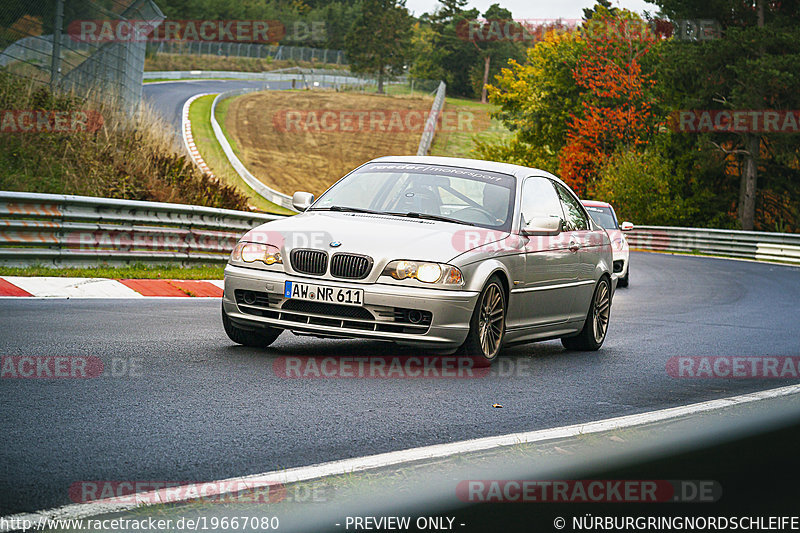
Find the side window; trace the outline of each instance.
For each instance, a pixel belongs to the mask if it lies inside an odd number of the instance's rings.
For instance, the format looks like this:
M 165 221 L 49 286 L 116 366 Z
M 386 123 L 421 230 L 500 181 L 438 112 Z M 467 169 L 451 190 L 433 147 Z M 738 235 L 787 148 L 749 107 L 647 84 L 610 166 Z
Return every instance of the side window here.
M 521 205 L 521 214 L 523 219 L 522 223 L 525 224 L 535 217 L 563 217 L 562 210 L 559 199 L 552 182 L 546 178 L 534 177 L 526 179 L 523 185 Z
M 559 196 L 563 204 L 563 208 L 566 219 L 566 228 L 568 231 L 589 230 L 589 221 L 584 211 L 577 200 L 561 185 L 556 183 L 556 187 Z

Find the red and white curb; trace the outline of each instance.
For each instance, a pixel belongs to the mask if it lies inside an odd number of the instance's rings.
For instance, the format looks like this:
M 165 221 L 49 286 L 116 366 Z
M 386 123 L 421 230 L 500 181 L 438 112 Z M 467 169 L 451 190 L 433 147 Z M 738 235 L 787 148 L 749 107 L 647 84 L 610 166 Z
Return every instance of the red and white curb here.
M 218 298 L 222 297 L 224 285 L 223 280 L 174 280 L 152 279 L 120 279 L 57 277 L 27 277 L 5 276 L 0 278 L 0 298 L 34 297 L 39 298 L 127 298 L 162 297 L 185 297 Z
M 191 129 L 191 123 L 189 119 L 189 110 L 192 103 L 200 97 L 207 96 L 212 93 L 202 93 L 190 97 L 185 103 L 182 110 L 182 133 L 185 146 L 195 164 L 206 174 L 215 177 L 210 168 L 200 154 L 194 141 Z

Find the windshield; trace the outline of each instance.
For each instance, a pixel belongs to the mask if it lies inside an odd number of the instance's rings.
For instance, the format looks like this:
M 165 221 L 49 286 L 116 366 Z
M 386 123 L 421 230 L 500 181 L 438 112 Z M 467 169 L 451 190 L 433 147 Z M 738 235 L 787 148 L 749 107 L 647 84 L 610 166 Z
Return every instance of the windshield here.
M 493 172 L 446 166 L 393 163 L 371 163 L 360 168 L 335 184 L 314 204 L 311 210 L 324 210 L 345 208 L 406 216 L 415 216 L 450 219 L 457 222 L 506 231 L 510 230 L 515 196 L 515 177 Z
M 607 207 L 602 207 L 584 206 L 592 217 L 594 221 L 606 230 L 614 229 L 618 229 L 617 221 L 614 213 L 612 209 Z

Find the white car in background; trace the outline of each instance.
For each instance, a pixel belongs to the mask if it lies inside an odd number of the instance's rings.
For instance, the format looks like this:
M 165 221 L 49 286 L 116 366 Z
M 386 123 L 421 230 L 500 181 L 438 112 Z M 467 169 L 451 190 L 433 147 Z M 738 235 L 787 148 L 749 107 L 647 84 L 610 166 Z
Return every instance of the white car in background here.
M 631 231 L 635 226 L 629 222 L 624 222 L 620 225 L 614 210 L 610 204 L 605 202 L 586 200 L 582 200 L 583 205 L 596 223 L 606 230 L 611 240 L 613 257 L 613 274 L 618 277 L 617 287 L 629 287 L 629 245 L 623 232 Z

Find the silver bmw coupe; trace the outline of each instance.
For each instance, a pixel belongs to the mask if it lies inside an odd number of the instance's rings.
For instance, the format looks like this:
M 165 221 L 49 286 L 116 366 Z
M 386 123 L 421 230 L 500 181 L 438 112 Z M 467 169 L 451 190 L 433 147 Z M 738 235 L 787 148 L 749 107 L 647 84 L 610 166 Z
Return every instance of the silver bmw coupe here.
M 301 214 L 263 224 L 244 235 L 234 249 L 226 268 L 222 315 L 225 332 L 236 344 L 263 347 L 272 343 L 285 330 L 313 336 L 379 339 L 494 360 L 504 345 L 558 338 L 568 350 L 598 350 L 605 340 L 615 286 L 611 246 L 607 233 L 590 218 L 576 195 L 560 179 L 545 171 L 508 164 L 455 158 L 401 156 L 377 158 L 353 170 L 316 199 L 309 193 L 295 192 L 292 203 Z

